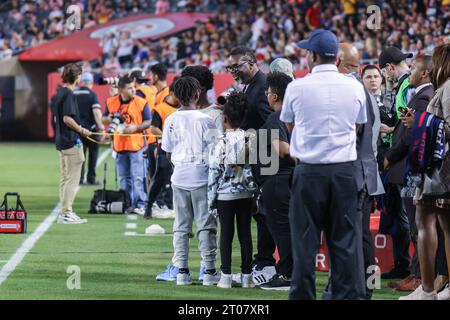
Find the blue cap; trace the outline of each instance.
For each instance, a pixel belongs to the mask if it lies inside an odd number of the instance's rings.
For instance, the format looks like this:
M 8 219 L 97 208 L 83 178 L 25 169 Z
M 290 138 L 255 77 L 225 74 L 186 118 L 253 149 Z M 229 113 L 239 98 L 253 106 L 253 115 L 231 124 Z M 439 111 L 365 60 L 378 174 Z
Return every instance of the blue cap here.
M 299 47 L 313 52 L 320 56 L 327 57 L 334 57 L 337 55 L 339 46 L 338 40 L 334 33 L 327 30 L 322 29 L 318 29 L 311 33 L 310 38 L 306 40 L 301 40 L 298 44 Z
M 81 82 L 86 83 L 88 83 L 93 82 L 93 77 L 91 73 L 89 72 L 84 72 L 81 76 Z

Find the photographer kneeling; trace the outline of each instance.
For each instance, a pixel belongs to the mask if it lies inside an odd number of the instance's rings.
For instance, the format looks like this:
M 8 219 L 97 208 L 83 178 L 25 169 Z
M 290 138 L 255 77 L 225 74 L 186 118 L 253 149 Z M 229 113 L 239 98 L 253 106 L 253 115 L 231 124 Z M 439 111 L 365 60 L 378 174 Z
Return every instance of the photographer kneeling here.
M 131 197 L 133 208 L 133 212 L 139 214 L 144 214 L 145 208 L 146 195 L 144 191 L 144 166 L 143 151 L 146 147 L 146 143 L 143 131 L 151 126 L 151 116 L 150 109 L 145 99 L 135 95 L 135 89 L 133 81 L 130 77 L 126 76 L 119 79 L 118 86 L 118 94 L 107 99 L 105 111 L 103 117 L 103 123 L 108 124 L 113 123 L 109 128 L 108 132 L 114 131 L 113 143 L 114 149 L 117 153 L 116 162 L 120 179 L 120 188 L 127 191 Z
M 82 165 L 85 159 L 83 151 L 83 146 L 79 136 L 85 137 L 91 135 L 91 132 L 80 125 L 80 116 L 76 97 L 73 91 L 80 81 L 82 70 L 80 66 L 71 62 L 65 66 L 63 71 L 62 78 L 63 85 L 58 91 L 54 99 L 55 105 L 55 136 L 56 148 L 60 154 L 60 194 L 61 210 L 58 219 L 58 223 L 63 224 L 77 224 L 86 223 L 87 219 L 82 219 L 73 212 L 72 206 L 80 179 Z

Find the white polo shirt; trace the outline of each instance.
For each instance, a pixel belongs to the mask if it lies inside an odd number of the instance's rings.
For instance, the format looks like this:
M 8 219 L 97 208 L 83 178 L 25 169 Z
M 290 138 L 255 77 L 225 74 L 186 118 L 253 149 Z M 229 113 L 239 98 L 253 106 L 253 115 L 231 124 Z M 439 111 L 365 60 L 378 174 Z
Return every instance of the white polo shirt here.
M 367 122 L 366 107 L 366 98 L 363 85 L 352 77 L 339 73 L 337 67 L 331 64 L 315 66 L 309 75 L 292 82 L 287 86 L 280 118 L 284 123 L 295 123 L 290 144 L 290 154 L 302 162 L 312 164 L 327 164 L 353 161 L 357 159 L 356 144 L 356 124 L 362 124 Z

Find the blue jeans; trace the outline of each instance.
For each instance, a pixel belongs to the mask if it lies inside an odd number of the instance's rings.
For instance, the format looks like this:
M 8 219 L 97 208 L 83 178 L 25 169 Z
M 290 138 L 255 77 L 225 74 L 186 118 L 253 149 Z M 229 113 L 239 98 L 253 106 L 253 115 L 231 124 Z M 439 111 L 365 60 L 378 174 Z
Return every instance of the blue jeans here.
M 145 209 L 146 195 L 144 189 L 144 173 L 146 169 L 144 164 L 143 153 L 143 149 L 136 152 L 125 152 L 117 153 L 116 164 L 120 180 L 120 189 L 128 192 L 131 198 L 132 204 L 135 208 L 140 208 Z

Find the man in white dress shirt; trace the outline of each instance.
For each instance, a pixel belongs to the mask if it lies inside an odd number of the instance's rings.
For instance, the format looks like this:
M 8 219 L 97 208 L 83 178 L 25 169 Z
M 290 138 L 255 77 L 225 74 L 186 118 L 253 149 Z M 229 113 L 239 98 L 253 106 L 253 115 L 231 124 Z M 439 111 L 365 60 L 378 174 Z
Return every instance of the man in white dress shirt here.
M 357 201 L 358 192 L 355 176 L 355 167 L 354 162 L 357 158 L 356 143 L 356 130 L 358 124 L 363 124 L 367 121 L 366 108 L 366 97 L 363 85 L 353 78 L 339 73 L 336 64 L 336 56 L 338 52 L 338 41 L 335 35 L 329 31 L 319 29 L 312 32 L 310 39 L 298 42 L 301 48 L 308 50 L 308 63 L 311 70 L 311 74 L 290 83 L 287 89 L 280 118 L 293 131 L 290 147 L 290 154 L 300 162 L 296 167 L 293 175 L 289 219 L 290 217 L 294 266 L 289 299 L 316 299 L 315 274 L 315 262 L 320 243 L 320 233 L 324 230 L 330 258 L 332 294 L 331 299 L 358 299 L 365 291 L 364 284 L 359 280 L 365 276 L 360 264 L 362 239 L 360 229 L 358 232 Z

